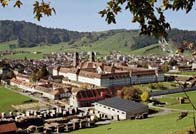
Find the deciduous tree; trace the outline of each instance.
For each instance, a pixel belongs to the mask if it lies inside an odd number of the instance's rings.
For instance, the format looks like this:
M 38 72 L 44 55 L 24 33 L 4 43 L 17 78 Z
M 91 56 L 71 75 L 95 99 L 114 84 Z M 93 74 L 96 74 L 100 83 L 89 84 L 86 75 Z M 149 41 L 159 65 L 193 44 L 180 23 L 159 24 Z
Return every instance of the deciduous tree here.
M 156 0 L 111 0 L 107 3 L 107 7 L 101 11 L 100 12 L 100 13 L 105 19 L 109 24 L 112 23 L 116 23 L 116 15 L 119 15 L 117 14 L 123 10 L 121 9 L 125 7 L 126 10 L 129 10 L 132 15 L 133 15 L 132 20 L 133 23 L 139 23 L 141 28 L 141 30 L 140 34 L 143 34 L 152 35 L 158 38 L 159 37 L 166 37 L 168 32 L 166 31 L 170 29 L 170 25 L 166 20 L 164 14 L 165 10 L 170 10 L 174 11 L 185 10 L 187 14 L 192 8 L 195 1 L 196 0 L 160 0 L 162 1 Z
M 39 22 L 40 20 L 43 16 L 50 16 L 54 13 L 55 14 L 56 12 L 54 8 L 52 6 L 51 8 L 50 2 L 46 2 L 43 0 L 41 2 L 39 1 L 35 1 L 33 5 L 33 12 L 35 16 L 34 16 Z M 15 0 L 13 7 L 16 8 L 14 7 L 21 8 L 19 7 L 23 6 L 22 0 Z M 1 5 L 4 7 L 8 6 L 8 5 L 11 0 L 0 0 Z

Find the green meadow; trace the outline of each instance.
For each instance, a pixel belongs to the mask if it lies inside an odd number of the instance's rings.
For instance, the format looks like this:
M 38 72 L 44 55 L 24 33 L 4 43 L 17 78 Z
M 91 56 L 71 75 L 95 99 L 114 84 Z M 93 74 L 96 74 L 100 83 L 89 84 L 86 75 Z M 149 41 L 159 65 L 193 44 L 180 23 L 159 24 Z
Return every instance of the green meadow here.
M 169 114 L 171 115 L 166 115 L 162 116 L 154 117 L 142 120 L 129 120 L 111 123 L 110 125 L 105 125 L 93 128 L 86 129 L 82 129 L 77 131 L 72 132 L 72 134 L 183 134 L 188 130 L 192 128 L 193 126 L 191 115 L 182 120 L 177 121 L 178 114 Z
M 145 55 L 157 54 L 161 55 L 165 55 L 166 53 L 162 51 L 159 45 L 160 44 L 155 44 L 139 49 L 134 50 L 130 49 L 128 49 L 119 44 L 117 39 L 119 39 L 119 37 L 115 37 L 119 35 L 117 33 L 117 35 L 109 39 L 103 40 L 98 41 L 94 43 L 90 43 L 83 45 L 77 45 L 81 43 L 79 42 L 78 42 L 75 44 L 69 45 L 69 44 L 65 42 L 57 44 L 42 45 L 40 46 L 28 48 L 18 48 L 17 45 L 16 46 L 16 48 L 10 48 L 10 45 L 14 44 L 17 44 L 16 41 L 11 41 L 3 43 L 0 43 L 0 51 L 10 50 L 14 50 L 18 51 L 22 50 L 24 51 L 28 51 L 31 53 L 23 53 L 21 54 L 7 55 L 0 58 L 22 59 L 25 58 L 36 59 L 40 59 L 42 58 L 44 54 L 49 54 L 53 52 L 78 52 L 87 51 L 85 52 L 91 51 L 95 51 L 97 52 L 97 56 L 100 57 L 107 55 L 111 52 L 115 50 L 120 52 L 124 54 Z M 34 52 L 39 52 L 38 54 L 34 54 Z
M 0 86 L 0 112 L 8 112 L 12 110 L 13 110 L 12 105 L 22 104 L 26 102 L 27 101 L 31 100 L 31 98 L 18 94 L 10 90 L 3 88 L 5 87 Z
M 179 104 L 178 100 L 177 102 L 177 97 L 186 97 L 184 93 L 179 93 L 175 94 L 163 96 L 162 98 L 160 98 L 161 103 L 162 102 L 166 102 L 167 104 L 166 103 L 165 107 L 177 109 L 188 110 L 192 110 L 192 108 L 190 104 L 190 102 L 189 104 L 187 100 L 185 103 L 186 104 Z M 187 92 L 187 93 L 189 97 L 193 103 L 194 104 L 196 104 L 196 91 L 190 91 L 192 92 Z

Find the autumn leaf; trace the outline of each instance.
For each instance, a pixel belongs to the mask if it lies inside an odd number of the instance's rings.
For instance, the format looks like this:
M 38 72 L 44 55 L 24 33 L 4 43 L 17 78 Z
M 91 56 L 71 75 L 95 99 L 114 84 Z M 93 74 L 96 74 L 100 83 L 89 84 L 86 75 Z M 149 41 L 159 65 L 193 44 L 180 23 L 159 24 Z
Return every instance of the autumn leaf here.
M 10 0 L 0 0 L 0 2 L 4 8 L 5 7 L 8 6 Z
M 53 12 L 55 15 L 56 13 L 55 9 L 50 6 L 50 3 L 45 3 L 43 0 L 40 4 L 37 0 L 33 5 L 34 7 L 33 12 L 35 15 L 35 17 L 39 22 L 40 20 L 44 15 L 47 16 L 51 16 Z
M 17 0 L 14 5 L 14 7 L 16 7 L 20 8 L 23 4 L 20 0 Z

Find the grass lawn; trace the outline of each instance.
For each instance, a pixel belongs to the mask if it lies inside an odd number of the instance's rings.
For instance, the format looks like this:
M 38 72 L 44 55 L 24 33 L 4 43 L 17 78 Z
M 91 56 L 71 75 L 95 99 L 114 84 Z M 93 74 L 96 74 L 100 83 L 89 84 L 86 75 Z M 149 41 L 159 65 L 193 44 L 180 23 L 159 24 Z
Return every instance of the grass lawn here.
M 190 76 L 195 75 L 196 75 L 196 71 L 192 71 L 188 72 L 183 72 L 171 73 L 172 74 L 185 75 L 192 75 Z
M 11 41 L 0 43 L 0 51 L 10 50 L 10 49 L 9 45 L 12 44 L 16 44 L 16 41 L 14 40 L 12 41 Z
M 16 48 L 11 50 L 16 51 L 28 51 L 31 53 L 22 53 L 11 55 L 7 55 L 0 57 L 1 58 L 18 59 L 24 59 L 25 57 L 29 59 L 42 59 L 44 54 L 49 54 L 53 52 L 76 52 L 87 51 L 86 48 L 81 49 L 80 47 L 73 48 L 73 47 L 64 42 L 63 43 L 47 45 L 40 46 L 29 48 Z M 9 43 L 6 44 L 6 43 L 1 44 L 0 42 L 0 51 L 9 50 L 10 50 L 9 47 Z M 33 52 L 41 52 L 37 54 L 33 54 Z
M 166 55 L 166 52 L 163 52 L 160 46 L 160 44 L 155 44 L 145 47 L 143 47 L 143 48 L 132 51 L 131 54 L 138 55 L 148 55 L 153 54 L 162 55 Z
M 4 87 L 0 87 L 0 112 L 9 112 L 9 111 L 14 109 L 12 108 L 11 105 L 22 104 L 26 101 L 31 100 L 31 99 L 25 96 L 23 96 L 21 95 L 6 89 Z
M 43 54 L 39 54 L 27 53 L 19 53 L 21 54 L 8 55 L 4 56 L 4 58 L 13 59 L 24 59 L 26 57 L 28 59 L 41 59 L 43 56 Z
M 160 101 L 163 102 L 167 102 L 168 104 L 167 103 L 166 107 L 173 108 L 177 109 L 190 110 L 192 109 L 191 105 L 188 103 L 183 104 L 179 104 L 176 98 L 179 97 L 185 97 L 184 93 L 177 93 L 179 94 L 175 94 L 163 96 L 163 98 L 160 98 Z M 192 92 L 187 92 L 187 93 L 192 101 L 194 105 L 195 103 L 196 105 L 196 91 L 190 91 Z
M 185 130 L 189 130 L 192 126 L 192 120 L 191 115 L 190 115 L 184 119 L 179 121 L 176 121 L 178 114 L 169 114 L 171 115 L 167 115 L 156 117 L 150 118 L 143 120 L 130 120 L 113 123 L 109 125 L 101 126 L 94 128 L 87 129 L 83 129 L 78 131 L 72 132 L 72 134 L 181 134 L 185 132 Z
M 157 83 L 153 83 L 145 84 L 137 85 L 133 85 L 132 87 L 141 89 L 142 90 L 153 91 L 166 90 L 170 89 L 174 89 L 178 88 L 178 87 L 175 82 L 159 82 Z
M 89 43 L 85 45 L 80 45 L 80 42 L 75 43 L 77 44 L 69 45 L 68 43 L 64 42 L 57 44 L 53 44 L 38 46 L 30 48 L 16 48 L 10 49 L 9 45 L 12 44 L 17 44 L 16 41 L 11 41 L 3 43 L 0 43 L 0 51 L 9 50 L 14 50 L 18 51 L 22 50 L 32 52 L 38 51 L 42 53 L 40 54 L 28 54 L 22 53 L 24 54 L 7 55 L 0 58 L 22 59 L 23 59 L 26 57 L 32 59 L 39 59 L 43 57 L 43 54 L 48 54 L 52 52 L 73 52 L 92 51 L 96 51 L 98 55 L 96 56 L 100 56 L 102 57 L 109 54 L 110 52 L 114 50 L 118 50 L 124 54 L 128 54 L 143 55 L 156 54 L 163 55 L 166 53 L 162 51 L 159 44 L 154 44 L 150 46 L 145 47 L 140 49 L 134 50 L 131 49 L 123 46 L 121 45 L 120 44 L 123 44 L 124 40 L 122 38 L 121 41 L 123 41 L 119 44 L 119 40 L 118 40 L 120 36 L 122 35 L 118 34 L 109 39 L 104 40 L 100 40 L 94 43 Z M 129 33 L 125 33 L 125 36 L 131 36 L 127 34 Z

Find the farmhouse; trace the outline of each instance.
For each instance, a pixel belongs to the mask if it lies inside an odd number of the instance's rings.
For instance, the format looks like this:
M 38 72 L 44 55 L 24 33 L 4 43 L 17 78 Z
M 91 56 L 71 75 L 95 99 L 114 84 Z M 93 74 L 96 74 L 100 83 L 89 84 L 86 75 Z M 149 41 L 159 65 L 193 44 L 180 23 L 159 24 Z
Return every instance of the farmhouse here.
M 148 106 L 145 105 L 140 103 L 128 100 L 126 100 L 116 97 L 112 97 L 114 98 L 111 98 L 100 101 L 94 103 L 95 109 L 98 116 L 98 117 L 102 117 L 109 118 L 116 120 L 122 120 L 136 118 L 143 118 L 147 116 L 148 114 Z

